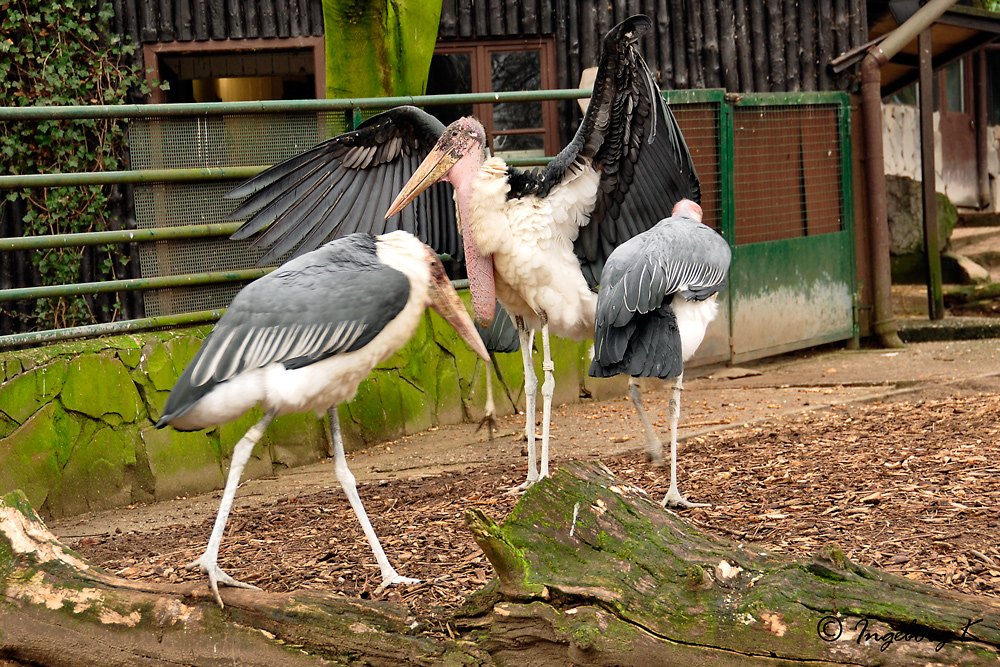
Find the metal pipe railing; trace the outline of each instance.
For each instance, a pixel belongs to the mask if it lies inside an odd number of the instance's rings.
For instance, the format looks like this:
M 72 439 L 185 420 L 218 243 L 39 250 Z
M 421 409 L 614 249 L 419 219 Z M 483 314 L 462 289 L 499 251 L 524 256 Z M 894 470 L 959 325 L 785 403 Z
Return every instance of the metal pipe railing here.
M 360 109 L 385 109 L 401 105 L 428 106 L 455 104 L 564 100 L 572 100 L 591 97 L 591 89 L 557 89 L 487 93 L 464 93 L 460 94 L 311 100 L 283 100 L 228 102 L 71 106 L 0 107 L 0 121 L 78 120 L 83 119 L 115 119 L 269 113 L 303 113 Z
M 63 234 L 0 238 L 0 252 L 116 244 L 120 243 L 151 242 L 166 240 L 179 240 L 231 236 L 243 223 L 233 223 L 212 223 L 200 225 L 190 225 L 141 229 L 105 231 Z
M 223 315 L 225 308 L 172 315 L 135 319 L 34 332 L 30 332 L 0 336 L 0 349 L 25 345 L 33 345 L 94 336 L 119 334 L 152 329 L 201 324 L 217 321 Z
M 229 282 L 237 282 L 253 280 L 269 273 L 274 268 L 249 269 L 145 278 L 128 279 L 61 285 L 41 286 L 0 290 L 0 302 L 5 302 L 30 299 L 78 296 L 113 292 L 158 289 L 177 287 L 188 287 Z

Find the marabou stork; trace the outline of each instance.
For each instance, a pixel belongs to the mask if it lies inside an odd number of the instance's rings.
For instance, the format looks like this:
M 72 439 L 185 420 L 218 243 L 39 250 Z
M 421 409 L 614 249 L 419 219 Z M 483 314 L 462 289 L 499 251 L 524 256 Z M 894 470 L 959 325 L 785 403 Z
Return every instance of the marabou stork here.
M 591 101 L 573 141 L 542 170 L 522 171 L 495 157 L 488 159 L 484 127 L 474 118 L 463 118 L 440 130 L 428 114 L 412 107 L 399 107 L 373 117 L 355 131 L 328 141 L 257 176 L 232 194 L 238 196 L 253 195 L 232 216 L 254 215 L 238 233 L 244 238 L 274 222 L 259 242 L 274 243 L 278 255 L 300 244 L 304 247 L 346 230 L 398 225 L 426 239 L 440 232 L 442 221 L 427 213 L 427 188 L 440 181 L 452 183 L 477 322 L 484 326 L 492 320 L 497 299 L 517 323 L 525 374 L 526 424 L 529 458 L 527 485 L 548 474 L 548 439 L 554 379 L 548 334 L 578 339 L 592 337 L 597 298 L 595 292 L 605 260 L 618 244 L 654 226 L 683 198 L 700 201 L 700 185 L 687 146 L 636 46 L 640 35 L 652 27 L 649 18 L 635 15 L 613 28 L 605 37 Z M 533 330 L 541 329 L 544 371 L 541 470 L 536 470 L 534 421 L 537 384 L 531 357 Z M 385 210 L 394 192 L 399 192 L 383 221 L 369 219 L 371 210 Z M 429 150 L 426 158 L 417 166 L 415 156 Z
M 676 443 L 684 362 L 690 359 L 703 341 L 707 327 L 717 314 L 716 295 L 726 284 L 731 257 L 729 245 L 720 235 L 702 223 L 702 208 L 692 200 L 682 200 L 675 206 L 672 217 L 663 220 L 651 229 L 619 245 L 607 259 L 598 296 L 595 329 L 595 353 L 589 372 L 591 376 L 605 377 L 626 373 L 630 376 L 629 393 L 643 423 L 650 458 L 657 463 L 662 463 L 662 447 L 643 408 L 637 377 L 674 378 L 669 408 L 671 457 L 670 488 L 662 504 L 683 507 L 706 506 L 690 502 L 678 492 L 676 476 Z
M 266 427 L 276 416 L 296 412 L 328 412 L 337 476 L 366 535 L 381 570 L 382 587 L 417 581 L 399 575 L 390 565 L 367 516 L 346 461 L 336 405 L 353 397 L 363 378 L 410 339 L 427 307 L 434 307 L 483 358 L 489 359 L 472 321 L 451 284 L 435 251 L 403 230 L 379 236 L 359 233 L 340 238 L 293 260 L 242 288 L 172 389 L 157 427 L 170 425 L 179 430 L 197 430 L 232 421 L 259 403 L 266 413 L 235 446 L 229 474 L 212 533 L 204 554 L 186 567 L 206 573 L 216 600 L 223 607 L 217 584 L 254 588 L 227 575 L 217 564 L 219 547 L 243 468 Z

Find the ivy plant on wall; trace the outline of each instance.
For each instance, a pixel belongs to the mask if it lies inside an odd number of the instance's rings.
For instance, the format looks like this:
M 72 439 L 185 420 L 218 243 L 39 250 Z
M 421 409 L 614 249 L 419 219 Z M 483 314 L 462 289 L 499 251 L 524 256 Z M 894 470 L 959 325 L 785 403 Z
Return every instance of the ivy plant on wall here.
M 114 12 L 112 3 L 89 0 L 0 0 L 0 99 L 5 106 L 123 104 L 130 89 L 147 87 L 140 73 L 125 63 L 134 46 L 120 43 L 110 28 Z M 113 120 L 50 120 L 0 123 L 0 173 L 27 174 L 110 171 L 123 168 L 126 153 L 122 121 Z M 25 235 L 52 234 L 106 230 L 109 188 L 97 186 L 34 188 L 0 193 L 9 201 L 22 200 L 17 207 Z M 101 247 L 95 252 L 79 248 L 52 249 L 30 253 L 36 281 L 46 285 L 79 282 L 83 262 L 97 263 L 86 274 L 113 280 L 123 258 L 113 256 L 111 247 Z M 40 299 L 32 316 L 34 325 L 43 328 L 63 327 L 113 319 L 115 313 L 94 313 L 94 302 L 76 298 Z

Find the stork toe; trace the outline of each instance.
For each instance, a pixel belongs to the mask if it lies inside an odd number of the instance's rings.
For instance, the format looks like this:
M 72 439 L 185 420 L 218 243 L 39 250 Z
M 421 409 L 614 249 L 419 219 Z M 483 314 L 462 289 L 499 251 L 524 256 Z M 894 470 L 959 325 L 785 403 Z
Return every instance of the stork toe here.
M 690 509 L 700 507 L 712 507 L 707 503 L 695 503 L 688 500 L 678 492 L 676 488 L 671 488 L 668 492 L 661 504 L 665 507 L 673 507 L 685 509 Z
M 218 587 L 220 584 L 226 586 L 260 591 L 261 589 L 255 585 L 240 581 L 235 579 L 226 573 L 217 565 L 216 560 L 212 558 L 207 553 L 184 567 L 189 570 L 199 570 L 207 576 L 215 599 L 221 608 L 224 608 L 224 604 L 219 593 Z
M 380 585 L 374 592 L 376 595 L 380 594 L 390 586 L 398 585 L 417 584 L 421 583 L 420 579 L 405 577 L 395 572 L 394 571 L 391 576 L 385 577 Z

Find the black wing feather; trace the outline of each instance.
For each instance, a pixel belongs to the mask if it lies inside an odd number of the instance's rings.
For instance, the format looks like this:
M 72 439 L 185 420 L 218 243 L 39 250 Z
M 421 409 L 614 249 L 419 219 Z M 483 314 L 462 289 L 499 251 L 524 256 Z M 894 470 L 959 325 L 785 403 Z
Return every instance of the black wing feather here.
M 633 16 L 615 27 L 605 36 L 590 104 L 579 129 L 570 144 L 541 172 L 519 172 L 511 178 L 511 197 L 531 193 L 544 196 L 561 181 L 573 162 L 588 162 L 600 171 L 601 180 L 598 197 L 587 224 L 580 230 L 575 246 L 584 273 L 593 288 L 599 284 L 604 263 L 615 247 L 671 215 L 673 205 L 684 197 L 700 203 L 701 189 L 691 156 L 673 114 L 667 107 L 651 73 L 637 50 L 638 37 L 652 27 L 651 21 L 645 16 Z
M 329 243 L 316 250 L 289 261 L 273 272 L 247 285 L 235 298 L 176 383 L 168 398 L 158 425 L 163 425 L 187 412 L 216 386 L 246 371 L 280 362 L 287 368 L 297 368 L 366 346 L 404 307 L 410 295 L 410 283 L 404 274 L 380 262 L 376 254 L 374 237 L 367 234 L 355 234 Z
M 253 177 L 227 194 L 228 198 L 250 197 L 235 210 L 230 220 L 252 215 L 231 238 L 246 238 L 263 229 L 269 228 L 254 244 L 258 247 L 271 247 L 258 264 L 272 263 L 293 248 L 296 256 L 314 249 L 326 240 L 356 232 L 376 233 L 398 229 L 411 230 L 437 251 L 455 256 L 461 248 L 457 243 L 435 244 L 435 239 L 454 239 L 453 235 L 440 234 L 436 227 L 455 227 L 454 212 L 446 208 L 442 212 L 433 207 L 433 198 L 443 189 L 451 196 L 451 184 L 441 183 L 431 187 L 397 217 L 383 221 L 385 211 L 398 190 L 393 188 L 398 172 L 400 185 L 406 181 L 445 129 L 439 120 L 415 107 L 403 106 L 372 116 L 355 130 L 324 141 L 301 154 L 288 159 Z M 358 202 L 364 196 L 364 205 Z

